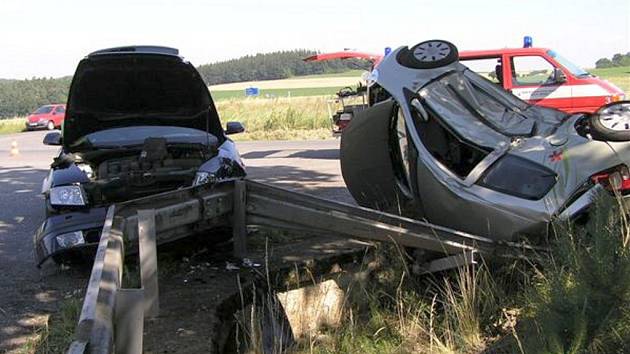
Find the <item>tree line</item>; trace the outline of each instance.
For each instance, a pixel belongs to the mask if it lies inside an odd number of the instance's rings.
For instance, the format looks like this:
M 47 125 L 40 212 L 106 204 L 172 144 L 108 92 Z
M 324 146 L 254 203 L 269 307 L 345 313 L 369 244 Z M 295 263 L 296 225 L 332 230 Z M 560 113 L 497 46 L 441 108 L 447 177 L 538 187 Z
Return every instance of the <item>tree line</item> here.
M 8 118 L 18 116 L 23 116 L 33 111 L 42 105 L 56 103 L 66 103 L 68 91 L 71 80 L 71 76 L 59 78 L 34 78 L 26 80 L 12 80 L 0 79 L 0 118 Z
M 281 79 L 296 76 L 342 72 L 350 69 L 367 68 L 366 63 L 358 60 L 338 60 L 323 62 L 304 62 L 303 58 L 315 54 L 315 50 L 303 50 L 281 51 L 262 54 L 250 55 L 236 59 L 198 66 L 198 69 L 204 80 L 209 85 L 236 82 L 262 80 Z M 0 79 L 0 118 L 7 118 L 26 115 L 42 105 L 57 103 L 65 103 L 72 77 L 68 76 L 60 78 L 35 78 L 24 80 L 14 80 Z
M 250 55 L 235 59 L 199 66 L 198 69 L 204 80 L 209 85 L 249 81 L 281 79 L 297 76 L 344 72 L 351 69 L 367 69 L 368 65 L 364 62 L 352 59 L 346 60 L 334 60 L 323 62 L 304 62 L 303 59 L 317 53 L 311 50 L 300 49 L 288 51 L 280 51 L 262 54 Z
M 602 58 L 596 61 L 596 68 L 604 68 L 619 67 L 630 66 L 630 52 L 624 54 L 618 53 L 614 55 L 611 59 L 606 58 Z

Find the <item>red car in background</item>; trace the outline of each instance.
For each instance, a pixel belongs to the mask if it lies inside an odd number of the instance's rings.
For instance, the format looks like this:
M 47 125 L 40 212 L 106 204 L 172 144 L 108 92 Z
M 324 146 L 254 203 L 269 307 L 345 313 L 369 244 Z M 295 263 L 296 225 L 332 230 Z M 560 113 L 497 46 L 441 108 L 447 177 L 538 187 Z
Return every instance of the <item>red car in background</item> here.
M 41 106 L 27 117 L 26 128 L 28 130 L 33 130 L 41 128 L 45 128 L 49 130 L 60 129 L 65 117 L 65 112 L 66 104 L 53 104 Z

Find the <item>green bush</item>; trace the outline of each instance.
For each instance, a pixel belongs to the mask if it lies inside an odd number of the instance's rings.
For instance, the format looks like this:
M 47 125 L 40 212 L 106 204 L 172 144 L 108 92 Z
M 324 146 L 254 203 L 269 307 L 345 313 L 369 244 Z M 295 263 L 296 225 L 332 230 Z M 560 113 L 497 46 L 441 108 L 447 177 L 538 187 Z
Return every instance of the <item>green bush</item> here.
M 522 336 L 527 353 L 626 353 L 630 351 L 630 257 L 629 232 L 624 208 L 614 200 L 607 198 L 597 201 L 584 228 L 567 225 L 558 226 L 552 254 L 542 265 L 541 270 L 534 278 L 533 286 L 526 290 L 526 314 L 522 321 Z

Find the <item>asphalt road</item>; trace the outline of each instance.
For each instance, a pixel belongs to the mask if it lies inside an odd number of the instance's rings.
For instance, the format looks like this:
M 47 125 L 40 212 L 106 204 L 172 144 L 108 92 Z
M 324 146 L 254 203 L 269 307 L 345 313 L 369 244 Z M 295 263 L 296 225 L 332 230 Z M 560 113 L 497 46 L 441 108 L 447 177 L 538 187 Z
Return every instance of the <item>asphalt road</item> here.
M 35 328 L 45 325 L 49 314 L 57 310 L 61 299 L 71 297 L 80 298 L 89 276 L 89 267 L 62 268 L 48 263 L 41 269 L 36 268 L 33 255 L 32 237 L 44 218 L 43 200 L 40 194 L 41 183 L 58 148 L 43 145 L 42 141 L 46 131 L 0 135 L 0 352 L 14 351 L 32 339 Z M 352 199 L 345 188 L 339 166 L 339 140 L 304 141 L 238 142 L 238 148 L 248 168 L 248 176 L 253 179 L 315 194 L 327 198 L 352 203 Z M 11 156 L 12 142 L 17 143 L 18 155 Z

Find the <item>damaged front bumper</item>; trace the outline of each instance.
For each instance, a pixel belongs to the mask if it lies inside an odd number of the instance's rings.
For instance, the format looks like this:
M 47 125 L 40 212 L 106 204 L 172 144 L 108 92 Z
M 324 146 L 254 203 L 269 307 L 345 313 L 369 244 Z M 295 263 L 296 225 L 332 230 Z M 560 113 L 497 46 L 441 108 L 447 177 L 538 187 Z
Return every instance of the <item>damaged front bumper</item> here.
M 36 262 L 39 267 L 50 257 L 59 256 L 63 256 L 68 253 L 93 249 L 98 245 L 102 228 L 106 217 L 107 208 L 104 207 L 100 208 L 92 208 L 84 211 L 72 212 L 48 217 L 43 223 L 34 236 L 34 243 Z

